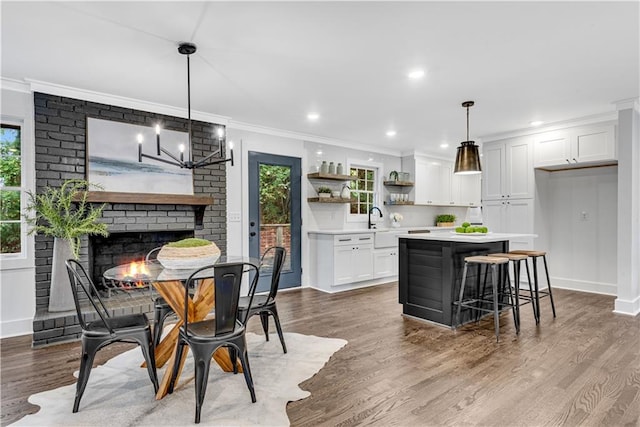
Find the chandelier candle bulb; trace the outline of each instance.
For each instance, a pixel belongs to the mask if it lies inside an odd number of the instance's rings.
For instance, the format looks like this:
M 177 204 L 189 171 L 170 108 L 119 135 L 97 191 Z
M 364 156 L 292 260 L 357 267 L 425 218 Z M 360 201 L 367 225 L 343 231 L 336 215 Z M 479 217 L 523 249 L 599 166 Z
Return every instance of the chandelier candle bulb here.
M 156 135 L 157 151 L 157 155 L 159 156 L 161 155 L 160 136 L 160 126 L 158 125 L 156 125 Z
M 179 148 L 180 152 L 180 161 L 184 161 L 184 154 L 185 146 L 184 144 L 180 144 Z
M 142 162 L 142 148 L 143 138 L 142 134 L 138 134 L 137 138 L 138 144 L 138 161 L 141 162 Z

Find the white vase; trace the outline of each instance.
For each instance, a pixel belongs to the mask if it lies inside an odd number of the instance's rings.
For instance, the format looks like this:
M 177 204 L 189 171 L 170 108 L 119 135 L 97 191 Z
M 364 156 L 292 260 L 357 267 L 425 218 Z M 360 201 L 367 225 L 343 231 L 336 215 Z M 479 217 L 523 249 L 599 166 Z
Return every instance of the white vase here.
M 391 227 L 396 228 L 400 227 L 400 222 L 396 221 L 392 221 L 391 223 Z
M 69 241 L 62 238 L 55 238 L 54 244 L 49 301 L 49 312 L 57 312 L 75 310 L 75 305 L 67 271 L 65 264 L 65 260 L 73 258 L 73 255 Z

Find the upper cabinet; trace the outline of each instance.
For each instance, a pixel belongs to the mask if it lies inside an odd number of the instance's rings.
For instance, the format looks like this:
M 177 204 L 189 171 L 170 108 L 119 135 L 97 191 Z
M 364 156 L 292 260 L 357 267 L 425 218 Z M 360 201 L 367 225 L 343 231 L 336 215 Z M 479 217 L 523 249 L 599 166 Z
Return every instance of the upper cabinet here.
M 479 206 L 481 201 L 480 174 L 474 175 L 454 175 L 454 162 L 419 156 L 412 157 L 403 159 L 403 168 L 412 171 L 415 178 L 414 197 L 415 204 L 420 205 L 449 206 Z M 409 162 L 412 165 L 404 165 Z
M 617 162 L 617 153 L 615 139 L 615 126 L 611 124 L 602 124 L 558 130 L 539 134 L 534 136 L 534 167 L 552 170 L 606 164 L 612 164 Z
M 482 186 L 483 200 L 517 199 L 534 198 L 534 178 L 532 152 L 532 146 L 528 137 L 521 137 L 487 143 L 483 144 L 483 155 L 482 159 L 483 177 Z

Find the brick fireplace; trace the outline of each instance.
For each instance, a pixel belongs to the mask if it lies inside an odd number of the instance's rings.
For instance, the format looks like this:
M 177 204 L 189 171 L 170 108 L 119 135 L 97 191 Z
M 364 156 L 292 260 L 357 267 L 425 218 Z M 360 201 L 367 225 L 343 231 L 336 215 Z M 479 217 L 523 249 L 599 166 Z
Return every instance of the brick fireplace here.
M 152 246 L 164 239 L 176 240 L 179 236 L 193 236 L 213 241 L 226 253 L 226 162 L 194 170 L 194 197 L 185 201 L 184 196 L 165 195 L 122 197 L 122 193 L 114 193 L 115 198 L 106 193 L 89 200 L 106 204 L 101 221 L 107 224 L 111 235 L 126 234 L 146 244 L 139 245 L 142 256 L 148 251 L 147 246 Z M 41 93 L 34 93 L 35 115 L 36 193 L 42 193 L 46 187 L 59 187 L 66 179 L 85 179 L 86 167 L 86 129 L 87 117 L 91 117 L 153 127 L 159 120 L 167 130 L 187 131 L 187 123 L 185 119 Z M 53 245 L 53 239 L 45 236 L 35 236 L 36 314 L 34 318 L 33 347 L 41 346 L 78 339 L 80 331 L 75 312 L 49 313 L 48 307 Z M 210 138 L 218 124 L 192 121 L 192 140 L 194 157 L 199 158 L 210 152 L 210 148 L 218 146 Z M 110 303 L 115 313 L 151 312 L 151 303 L 148 294 L 142 298 L 128 298 Z M 91 240 L 85 237 L 82 241 L 80 261 L 90 271 L 96 267 L 88 263 L 96 256 Z

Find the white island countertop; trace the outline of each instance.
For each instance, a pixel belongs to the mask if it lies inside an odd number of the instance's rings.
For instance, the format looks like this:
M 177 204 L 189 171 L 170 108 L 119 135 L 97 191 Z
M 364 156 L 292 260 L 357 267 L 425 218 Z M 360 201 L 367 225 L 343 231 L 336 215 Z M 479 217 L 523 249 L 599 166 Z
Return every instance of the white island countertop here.
M 410 234 L 401 234 L 396 237 L 403 238 L 421 240 L 444 241 L 452 242 L 473 243 L 482 243 L 503 241 L 527 237 L 537 237 L 537 234 L 511 233 L 494 233 L 490 232 L 486 234 L 459 234 L 452 232 L 447 233 L 432 233 Z

